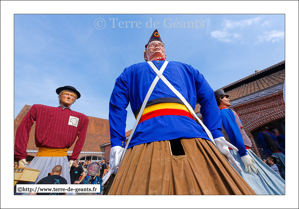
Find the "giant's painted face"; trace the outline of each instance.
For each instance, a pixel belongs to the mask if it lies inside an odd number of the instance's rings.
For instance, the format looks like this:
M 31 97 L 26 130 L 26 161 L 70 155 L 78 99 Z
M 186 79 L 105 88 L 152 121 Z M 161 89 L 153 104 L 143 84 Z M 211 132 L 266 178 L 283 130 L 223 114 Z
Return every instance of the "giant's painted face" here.
M 60 105 L 65 105 L 63 106 L 69 107 L 74 103 L 77 97 L 77 96 L 74 92 L 66 90 L 63 90 L 60 95 Z
M 153 41 L 149 43 L 146 50 L 145 58 L 147 61 L 151 61 L 151 60 L 163 58 L 164 59 L 166 58 L 164 44 L 162 42 L 158 41 Z
M 226 96 L 225 95 L 223 99 L 220 99 L 222 104 L 228 107 L 231 106 L 230 101 L 230 99 Z

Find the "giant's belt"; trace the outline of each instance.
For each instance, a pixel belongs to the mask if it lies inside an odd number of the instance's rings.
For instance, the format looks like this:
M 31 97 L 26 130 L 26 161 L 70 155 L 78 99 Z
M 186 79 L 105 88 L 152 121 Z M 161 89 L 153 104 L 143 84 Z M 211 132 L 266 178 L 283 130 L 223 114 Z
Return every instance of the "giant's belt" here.
M 67 156 L 67 152 L 68 148 L 55 148 L 43 147 L 39 147 L 39 150 L 37 154 L 36 153 L 36 157 L 62 157 Z
M 194 120 L 194 118 L 192 114 L 190 112 L 185 105 L 176 103 L 160 103 L 158 104 L 152 105 L 145 108 L 139 122 L 140 123 L 151 118 L 158 117 L 158 116 L 171 115 L 185 116 L 190 118 Z M 139 115 L 136 115 L 136 119 L 138 116 Z

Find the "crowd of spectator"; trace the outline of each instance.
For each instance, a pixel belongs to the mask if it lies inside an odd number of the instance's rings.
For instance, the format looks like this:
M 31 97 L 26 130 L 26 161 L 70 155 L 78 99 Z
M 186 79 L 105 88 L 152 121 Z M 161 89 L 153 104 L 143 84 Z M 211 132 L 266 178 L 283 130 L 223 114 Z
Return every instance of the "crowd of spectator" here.
M 105 174 L 109 171 L 109 161 L 107 161 L 103 158 L 102 160 L 97 162 L 93 162 L 93 163 L 97 163 L 99 168 L 97 173 L 93 175 L 88 171 L 88 169 L 92 162 L 89 160 L 81 161 L 75 160 L 70 170 L 71 182 L 73 184 L 99 184 L 100 186 L 100 193 L 97 193 L 99 196 L 102 192 L 102 179 Z
M 80 161 L 76 160 L 73 163 L 70 169 L 70 174 L 71 184 L 99 184 L 100 186 L 100 192 L 96 194 L 99 195 L 103 193 L 102 183 L 102 179 L 104 176 L 109 170 L 109 161 L 107 161 L 103 158 L 102 160 L 95 162 L 91 162 L 91 160 Z M 49 184 L 56 183 L 57 185 L 57 178 L 63 184 L 67 183 L 66 182 L 64 178 L 60 176 L 62 167 L 60 166 L 62 165 L 58 165 L 53 168 L 53 169 L 51 173 L 49 173 L 49 175 L 43 179 L 37 182 L 37 184 L 44 184 L 45 182 Z M 97 163 L 97 167 L 99 168 L 95 174 L 96 175 L 91 175 L 88 169 L 91 163 Z M 14 168 L 18 170 L 19 166 L 18 162 L 14 162 Z M 54 194 L 50 193 L 48 193 L 52 195 Z M 35 193 L 30 193 L 33 194 L 37 194 Z

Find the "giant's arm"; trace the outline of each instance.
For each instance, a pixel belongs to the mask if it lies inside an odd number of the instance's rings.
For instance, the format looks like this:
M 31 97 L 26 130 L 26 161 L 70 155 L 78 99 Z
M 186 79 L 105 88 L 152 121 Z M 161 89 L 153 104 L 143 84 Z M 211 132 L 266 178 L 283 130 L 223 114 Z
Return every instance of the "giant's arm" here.
M 110 133 L 111 149 L 115 146 L 125 147 L 125 138 L 126 140 L 125 134 L 127 111 L 126 109 L 129 103 L 128 81 L 126 76 L 125 71 L 117 78 L 110 100 L 109 109 L 109 115 Z
M 238 152 L 241 157 L 247 154 L 243 139 L 239 128 L 236 122 L 234 114 L 231 109 L 223 109 L 221 111 L 223 126 L 225 130 L 226 131 L 231 143 L 237 147 L 239 151 Z
M 70 160 L 76 160 L 78 157 L 81 151 L 85 141 L 88 127 L 89 120 L 87 116 L 83 117 L 84 119 L 84 120 L 80 128 L 78 136 L 78 139 L 75 146 L 71 157 L 70 156 Z
M 14 156 L 16 160 L 19 160 L 26 159 L 27 155 L 27 154 L 26 150 L 29 139 L 29 135 L 31 128 L 33 124 L 36 119 L 37 109 L 36 105 L 33 105 L 23 119 L 18 128 L 16 133 L 14 151 Z

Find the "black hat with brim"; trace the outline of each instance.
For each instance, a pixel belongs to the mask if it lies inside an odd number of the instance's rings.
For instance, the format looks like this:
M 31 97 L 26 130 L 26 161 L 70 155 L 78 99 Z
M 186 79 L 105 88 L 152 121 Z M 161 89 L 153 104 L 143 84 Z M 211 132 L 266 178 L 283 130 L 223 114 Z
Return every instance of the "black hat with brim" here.
M 76 93 L 77 97 L 78 100 L 81 96 L 82 95 L 78 92 L 80 91 L 75 90 L 77 89 L 72 86 L 62 86 L 64 87 L 60 87 L 56 89 L 56 92 L 58 95 L 62 92 L 60 91 L 67 90 L 71 91 L 75 93 Z
M 219 89 L 214 92 L 215 96 L 216 99 L 217 97 L 222 95 L 225 96 L 229 97 L 229 95 L 225 94 L 224 90 L 223 89 Z

